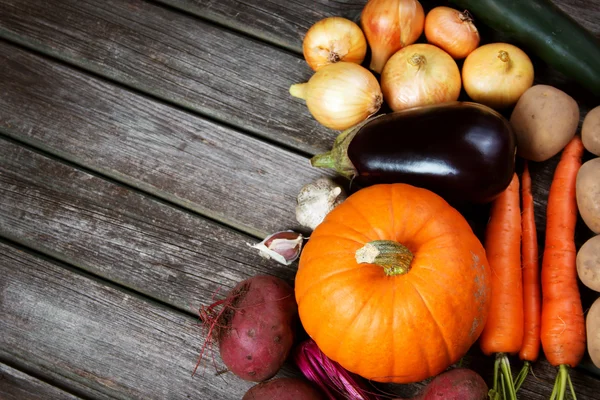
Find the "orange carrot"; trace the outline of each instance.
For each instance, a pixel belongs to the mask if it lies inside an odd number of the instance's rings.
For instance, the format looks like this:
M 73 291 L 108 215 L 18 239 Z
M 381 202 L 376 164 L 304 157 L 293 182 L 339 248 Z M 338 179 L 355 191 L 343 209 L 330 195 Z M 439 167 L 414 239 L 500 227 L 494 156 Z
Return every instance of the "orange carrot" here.
M 487 355 L 496 354 L 496 360 L 494 370 L 494 381 L 492 391 L 492 398 L 500 398 L 501 393 L 507 394 L 509 399 L 516 399 L 516 393 L 509 364 L 507 354 L 515 354 L 521 349 L 523 337 L 523 297 L 521 259 L 521 222 L 519 180 L 515 173 L 512 180 L 507 188 L 498 198 L 493 201 L 490 213 L 490 219 L 486 228 L 485 241 L 485 248 L 492 274 L 491 289 L 491 303 L 487 321 L 479 341 L 483 353 Z
M 538 254 L 538 248 L 533 199 L 531 188 L 531 179 L 527 162 L 525 162 L 521 182 L 522 212 L 522 263 L 523 285 L 524 323 L 524 329 L 523 344 L 519 353 L 519 358 L 525 362 L 515 381 L 515 389 L 518 390 L 531 369 L 531 363 L 537 360 L 539 353 L 540 345 L 541 293 Z
M 575 188 L 577 173 L 581 165 L 584 148 L 580 137 L 576 135 L 564 149 L 553 178 L 548 197 L 545 248 L 543 256 L 541 277 L 543 294 L 541 328 L 541 342 L 546 357 L 551 364 L 559 369 L 551 399 L 563 399 L 568 385 L 574 397 L 573 389 L 568 372 L 569 367 L 575 367 L 581 360 L 586 350 L 586 336 L 584 315 L 577 283 L 576 260 L 576 250 L 574 235 L 578 213 Z

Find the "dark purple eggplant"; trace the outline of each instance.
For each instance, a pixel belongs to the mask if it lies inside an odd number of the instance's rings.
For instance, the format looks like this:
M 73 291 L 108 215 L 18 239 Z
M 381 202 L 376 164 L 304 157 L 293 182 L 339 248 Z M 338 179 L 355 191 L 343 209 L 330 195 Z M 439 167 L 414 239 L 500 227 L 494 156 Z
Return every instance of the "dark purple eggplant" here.
M 382 183 L 405 183 L 431 190 L 453 203 L 488 203 L 507 188 L 515 171 L 516 139 L 508 120 L 489 107 L 469 102 L 453 102 L 444 104 L 414 108 L 382 115 L 370 119 L 340 134 L 337 138 L 331 151 L 312 158 L 311 163 L 314 167 L 332 168 L 361 187 Z

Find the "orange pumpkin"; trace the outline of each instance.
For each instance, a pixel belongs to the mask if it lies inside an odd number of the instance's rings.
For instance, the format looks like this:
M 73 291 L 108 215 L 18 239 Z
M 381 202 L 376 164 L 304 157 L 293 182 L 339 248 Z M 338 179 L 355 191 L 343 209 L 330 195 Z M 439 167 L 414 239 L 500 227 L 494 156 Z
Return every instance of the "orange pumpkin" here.
M 325 354 L 345 368 L 366 378 L 381 382 L 409 383 L 435 376 L 460 359 L 478 338 L 486 321 L 490 296 L 490 272 L 483 246 L 461 214 L 433 192 L 405 184 L 382 184 L 359 190 L 334 209 L 313 232 L 301 255 L 295 283 L 295 293 L 303 326 Z

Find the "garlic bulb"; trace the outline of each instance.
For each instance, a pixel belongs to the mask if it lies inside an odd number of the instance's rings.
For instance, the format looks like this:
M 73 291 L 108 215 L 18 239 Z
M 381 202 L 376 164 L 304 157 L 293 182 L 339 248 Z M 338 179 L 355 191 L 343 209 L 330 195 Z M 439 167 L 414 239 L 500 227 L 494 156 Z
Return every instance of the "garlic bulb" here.
M 304 186 L 301 190 L 297 198 L 296 217 L 297 221 L 302 225 L 314 230 L 324 219 L 327 214 L 346 199 L 346 195 L 343 189 L 328 178 L 321 178 L 314 182 Z
M 304 99 L 311 114 L 317 121 L 326 127 L 336 130 L 345 130 L 366 119 L 378 111 L 383 102 L 383 97 L 379 83 L 371 72 L 358 64 L 343 61 L 322 67 L 313 75 L 307 83 L 294 84 L 290 88 L 290 95 Z
M 362 63 L 365 57 L 367 49 L 367 45 L 365 37 L 360 27 L 355 23 L 347 19 L 340 17 L 328 17 L 317 22 L 308 30 L 303 41 L 303 52 L 305 60 L 312 69 L 316 71 L 322 67 L 330 64 L 342 61 L 351 62 L 358 64 Z
M 302 235 L 293 231 L 290 230 L 273 233 L 275 234 L 270 235 L 261 242 L 257 244 L 247 244 L 251 247 L 259 250 L 259 255 L 267 259 L 272 259 L 284 265 L 289 265 L 295 261 L 299 257 L 304 239 Z

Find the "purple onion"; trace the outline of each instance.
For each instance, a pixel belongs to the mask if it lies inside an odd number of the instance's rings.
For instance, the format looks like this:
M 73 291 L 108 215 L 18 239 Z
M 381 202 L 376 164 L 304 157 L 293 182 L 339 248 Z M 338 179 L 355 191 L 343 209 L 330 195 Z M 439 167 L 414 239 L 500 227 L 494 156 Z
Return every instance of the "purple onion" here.
M 369 392 L 363 378 L 346 370 L 336 362 L 330 359 L 323 353 L 312 339 L 308 339 L 300 344 L 295 350 L 294 355 L 294 361 L 306 378 L 320 387 L 329 400 L 379 400 L 380 398 L 373 393 Z

